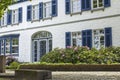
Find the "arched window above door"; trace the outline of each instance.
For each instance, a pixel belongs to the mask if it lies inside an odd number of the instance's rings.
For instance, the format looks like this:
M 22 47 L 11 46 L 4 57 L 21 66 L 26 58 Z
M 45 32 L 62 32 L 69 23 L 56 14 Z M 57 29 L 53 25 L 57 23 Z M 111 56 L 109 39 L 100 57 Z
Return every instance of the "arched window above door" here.
M 51 38 L 52 36 L 53 35 L 49 32 L 45 31 L 40 31 L 42 32 L 35 33 L 32 38 L 34 39 L 47 38 Z

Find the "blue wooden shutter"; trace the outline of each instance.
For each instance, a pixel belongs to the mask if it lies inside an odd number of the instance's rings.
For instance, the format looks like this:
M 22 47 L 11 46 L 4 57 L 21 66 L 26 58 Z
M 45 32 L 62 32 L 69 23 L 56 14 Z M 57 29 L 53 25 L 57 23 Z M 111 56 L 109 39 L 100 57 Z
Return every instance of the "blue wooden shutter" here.
M 91 0 L 81 0 L 81 7 L 82 11 L 89 10 L 91 9 Z
M 31 20 L 32 14 L 31 16 L 32 12 L 32 6 L 30 5 L 28 6 L 27 7 L 27 21 L 31 21 Z
M 7 12 L 7 25 L 10 25 L 12 22 L 12 11 L 11 10 Z
M 43 3 L 41 3 L 43 2 L 39 3 L 39 19 L 42 19 L 43 17 Z
M 57 2 L 59 0 L 52 0 L 52 17 L 58 16 L 57 15 L 57 7 L 58 9 Z
M 82 33 L 82 46 L 86 46 L 87 45 L 86 41 L 87 43 L 86 34 L 87 36 L 86 30 L 83 30 Z
M 104 0 L 104 7 L 109 7 L 111 5 L 111 1 L 109 0 Z
M 22 7 L 20 7 L 19 10 L 18 16 L 19 14 L 18 21 L 20 23 L 22 23 Z
M 66 14 L 70 14 L 71 13 L 71 9 L 70 0 L 65 0 L 65 5 L 66 11 L 65 9 L 66 13 Z
M 110 28 L 105 28 L 105 46 L 107 47 L 112 46 L 112 28 L 108 27 Z
M 81 0 L 81 9 L 84 10 L 85 10 L 86 6 L 85 8 L 85 1 L 87 0 Z
M 86 10 L 90 10 L 91 8 L 91 0 L 86 0 Z
M 69 46 L 71 46 L 71 32 L 66 32 L 66 37 L 65 35 L 66 39 L 65 38 L 66 42 L 65 40 L 66 43 L 66 48 Z
M 90 48 L 92 48 L 92 30 L 88 30 L 86 31 L 87 35 L 87 46 Z
M 89 46 L 87 47 L 92 48 L 92 30 L 83 30 L 82 33 L 82 46 Z

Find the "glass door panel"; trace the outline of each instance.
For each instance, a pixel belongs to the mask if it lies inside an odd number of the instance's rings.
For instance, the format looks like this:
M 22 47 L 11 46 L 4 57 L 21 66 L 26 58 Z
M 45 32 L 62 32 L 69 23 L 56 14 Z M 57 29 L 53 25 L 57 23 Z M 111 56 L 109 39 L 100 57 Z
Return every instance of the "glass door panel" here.
M 47 44 L 47 40 L 41 40 L 39 46 L 40 44 L 40 58 L 44 55 L 45 55 L 47 50 L 46 49 L 47 45 L 45 44 Z
M 33 46 L 34 44 L 33 49 L 33 54 L 34 58 L 33 59 L 35 63 L 38 59 L 37 60 L 38 52 L 38 41 L 33 41 Z

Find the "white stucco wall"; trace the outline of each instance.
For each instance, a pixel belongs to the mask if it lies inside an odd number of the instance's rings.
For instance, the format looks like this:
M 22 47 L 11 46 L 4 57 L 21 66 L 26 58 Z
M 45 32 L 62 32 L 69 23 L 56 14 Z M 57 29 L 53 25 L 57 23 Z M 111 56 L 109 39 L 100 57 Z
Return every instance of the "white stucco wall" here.
M 92 12 L 90 11 L 85 11 L 81 13 L 83 14 L 72 15 L 74 16 L 66 15 L 65 12 L 65 0 L 58 0 L 58 16 L 53 18 L 53 19 L 44 20 L 44 21 L 42 20 L 31 23 L 32 22 L 27 22 L 26 17 L 27 13 L 27 5 L 32 4 L 36 4 L 42 1 L 45 2 L 50 0 L 32 0 L 34 1 L 30 2 L 29 1 L 17 4 L 15 4 L 9 7 L 11 9 L 16 9 L 20 7 L 23 7 L 23 22 L 18 25 L 14 25 L 12 26 L 10 25 L 6 27 L 0 29 L 0 37 L 1 35 L 14 34 L 20 34 L 19 41 L 19 58 L 18 56 L 19 61 L 24 62 L 29 62 L 33 59 L 31 58 L 32 52 L 32 42 L 31 38 L 33 34 L 39 31 L 47 31 L 52 33 L 53 47 L 53 49 L 57 47 L 64 48 L 65 48 L 65 32 L 71 31 L 69 32 L 77 31 L 81 31 L 87 29 L 99 29 L 107 27 L 112 27 L 112 40 L 113 46 L 120 46 L 120 9 L 119 4 L 120 6 L 120 0 L 111 0 L 111 7 L 105 8 L 105 10 L 100 10 Z

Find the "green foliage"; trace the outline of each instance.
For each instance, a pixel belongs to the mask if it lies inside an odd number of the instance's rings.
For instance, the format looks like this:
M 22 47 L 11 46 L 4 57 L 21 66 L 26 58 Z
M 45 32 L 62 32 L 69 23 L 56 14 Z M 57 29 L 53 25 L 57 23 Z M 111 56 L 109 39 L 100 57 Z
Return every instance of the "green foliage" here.
M 80 64 L 111 64 L 120 63 L 120 47 L 115 47 L 101 48 L 100 50 L 96 50 L 95 48 L 90 49 L 87 47 L 68 47 L 70 48 L 62 49 L 57 48 L 47 54 L 42 57 L 40 62 L 51 63 L 68 63 L 77 64 L 75 63 Z
M 8 69 L 17 69 L 19 67 L 20 63 L 19 62 L 15 62 L 15 61 L 11 63 L 10 66 L 5 67 Z

